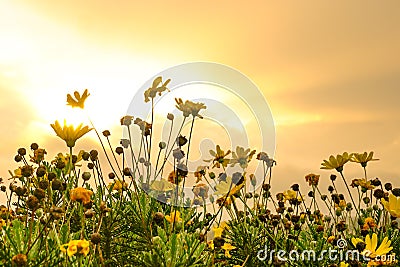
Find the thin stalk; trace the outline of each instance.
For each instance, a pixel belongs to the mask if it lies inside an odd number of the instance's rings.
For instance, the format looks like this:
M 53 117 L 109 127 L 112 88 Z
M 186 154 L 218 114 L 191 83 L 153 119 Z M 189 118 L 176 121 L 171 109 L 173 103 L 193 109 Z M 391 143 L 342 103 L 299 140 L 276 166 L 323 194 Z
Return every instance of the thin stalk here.
M 342 178 L 344 182 L 350 197 L 354 207 L 359 217 L 360 217 L 360 214 L 358 209 L 353 198 L 348 185 L 342 172 L 338 172 L 340 173 Z

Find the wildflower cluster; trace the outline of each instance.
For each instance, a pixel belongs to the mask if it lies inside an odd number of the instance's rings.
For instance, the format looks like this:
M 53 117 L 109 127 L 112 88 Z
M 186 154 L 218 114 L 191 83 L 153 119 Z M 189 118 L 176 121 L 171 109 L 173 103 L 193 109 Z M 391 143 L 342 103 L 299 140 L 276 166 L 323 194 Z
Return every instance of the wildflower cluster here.
M 207 108 L 205 104 L 177 98 L 174 104 L 181 116 L 166 113 L 166 125 L 171 128 L 166 140 L 155 140 L 154 102 L 156 97 L 168 92 L 169 79 L 164 82 L 158 76 L 144 93 L 144 101 L 152 106 L 149 118 L 140 118 L 128 115 L 121 118 L 120 125 L 127 134 L 116 147 L 111 144 L 109 130 L 98 131 L 93 124 L 89 126 L 61 124 L 57 121 L 51 126 L 58 137 L 65 142 L 66 150 L 51 157 L 46 149 L 33 142 L 29 148 L 19 148 L 14 158 L 19 167 L 10 172 L 9 185 L 0 179 L 0 188 L 7 201 L 0 206 L 0 263 L 7 266 L 255 266 L 396 266 L 397 262 L 384 256 L 400 254 L 400 236 L 398 223 L 400 216 L 400 189 L 378 178 L 368 178 L 368 163 L 376 160 L 373 152 L 345 153 L 330 157 L 322 162 L 321 168 L 333 173 L 310 173 L 304 176 L 305 188 L 296 183 L 281 192 L 272 192 L 274 180 L 272 172 L 278 163 L 265 152 L 239 146 L 231 148 L 217 144 L 192 172 L 188 167 L 192 139 L 196 132 L 196 121 L 203 118 L 202 111 Z M 285 260 L 275 256 L 263 261 L 258 257 L 260 251 L 274 251 L 281 250 L 301 252 L 310 250 L 320 253 L 329 249 L 358 251 L 363 258 L 350 257 L 342 259 L 323 258 L 317 262 Z M 103 152 L 94 149 L 88 151 L 76 149 L 84 136 L 96 132 Z M 86 90 L 81 94 L 77 92 L 67 95 L 67 106 L 83 109 L 90 92 Z M 362 170 L 361 177 L 345 178 L 345 165 L 351 163 L 359 164 Z M 262 167 L 262 175 L 254 171 L 254 166 Z M 185 123 L 189 123 L 190 131 L 183 131 Z M 345 247 L 340 244 L 343 240 L 347 242 Z

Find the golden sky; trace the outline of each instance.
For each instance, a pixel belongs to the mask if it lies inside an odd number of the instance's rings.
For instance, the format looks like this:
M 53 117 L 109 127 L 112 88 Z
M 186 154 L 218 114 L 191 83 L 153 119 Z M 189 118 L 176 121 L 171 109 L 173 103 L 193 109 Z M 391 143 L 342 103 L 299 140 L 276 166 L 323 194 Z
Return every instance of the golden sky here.
M 276 159 L 278 164 L 273 177 L 287 181 L 276 185 L 283 189 L 295 181 L 303 181 L 303 177 L 310 172 L 320 173 L 327 177 L 329 172 L 319 170 L 320 162 L 330 155 L 345 151 L 360 152 L 373 150 L 381 161 L 370 166 L 370 175 L 395 180 L 399 179 L 398 156 L 400 149 L 400 52 L 400 1 L 247 1 L 151 1 L 55 1 L 49 0 L 27 1 L 5 1 L 0 3 L 0 121 L 2 126 L 0 148 L 0 176 L 8 178 L 7 170 L 16 168 L 13 158 L 18 147 L 28 147 L 33 140 L 47 149 L 51 159 L 64 144 L 53 134 L 49 124 L 66 115 L 69 110 L 65 105 L 65 96 L 68 92 L 89 88 L 91 95 L 88 101 L 88 111 L 99 129 L 116 129 L 136 90 L 152 76 L 168 67 L 187 62 L 198 61 L 218 62 L 238 69 L 257 84 L 270 105 L 276 124 Z M 78 142 L 79 148 L 89 148 L 95 143 L 94 138 Z M 349 173 L 362 176 L 362 171 L 349 169 Z

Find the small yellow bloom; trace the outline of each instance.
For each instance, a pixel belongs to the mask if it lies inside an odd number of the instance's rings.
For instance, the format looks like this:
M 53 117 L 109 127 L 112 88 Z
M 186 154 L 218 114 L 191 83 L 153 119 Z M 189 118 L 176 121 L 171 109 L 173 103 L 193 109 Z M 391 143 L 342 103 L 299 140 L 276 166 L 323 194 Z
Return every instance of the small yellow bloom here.
M 237 249 L 236 248 L 236 247 L 231 245 L 230 243 L 224 243 L 224 245 L 220 247 L 224 250 L 225 250 L 225 257 L 231 258 L 230 251 L 231 250 Z
M 368 162 L 371 161 L 375 161 L 379 159 L 373 159 L 373 156 L 374 152 L 370 152 L 369 154 L 366 152 L 362 153 L 364 154 L 359 153 L 355 153 L 353 154 L 353 158 L 349 159 L 353 162 L 359 163 L 363 166 L 361 167 L 366 167 Z
M 349 264 L 344 262 L 340 262 L 340 263 L 339 267 L 348 267 L 349 265 Z
M 366 181 L 366 180 L 362 178 L 363 179 L 354 179 L 351 184 L 350 186 L 355 187 L 359 186 L 364 190 L 363 192 L 367 191 L 368 190 L 373 190 L 375 188 L 372 184 L 371 181 Z
M 389 201 L 386 201 L 386 200 L 382 198 L 381 201 L 385 208 L 393 217 L 400 218 L 400 197 L 397 197 L 392 194 L 390 195 L 389 196 Z
M 210 250 L 214 250 L 214 244 L 213 240 L 211 240 L 207 242 L 207 244 Z
M 352 158 L 353 154 L 349 154 L 346 152 L 345 151 L 342 155 L 338 154 L 335 158 L 332 154 L 329 158 L 329 161 L 325 159 L 323 163 L 320 164 L 322 165 L 321 169 L 335 169 L 339 172 L 342 172 L 344 164 L 346 164 Z
M 86 240 L 85 239 L 81 240 L 72 240 L 68 243 L 61 246 L 60 249 L 62 252 L 66 252 L 68 256 L 72 256 L 76 254 L 76 253 L 81 254 L 85 256 L 89 253 L 90 249 L 89 247 L 90 243 Z
M 170 79 L 166 80 L 163 84 L 162 82 L 162 78 L 163 77 L 159 76 L 153 81 L 152 87 L 148 88 L 144 93 L 145 101 L 146 103 L 150 101 L 150 98 L 153 99 L 156 97 L 157 93 L 161 96 L 162 92 L 166 91 L 165 90 L 169 91 L 169 89 L 167 87 L 168 83 L 172 80 Z
M 226 221 L 222 221 L 219 226 L 219 227 L 224 229 L 228 229 L 229 227 Z
M 166 215 L 165 218 L 169 223 L 174 223 L 172 222 L 178 223 L 183 221 L 181 217 L 179 216 L 181 215 L 179 211 L 171 211 L 170 215 Z
M 68 147 L 74 147 L 77 140 L 87 133 L 92 129 L 87 126 L 82 127 L 81 123 L 78 127 L 74 128 L 73 125 L 67 125 L 65 119 L 63 128 L 58 121 L 55 121 L 55 124 L 51 124 L 51 126 L 55 132 L 58 137 L 65 141 Z
M 346 201 L 344 200 L 340 200 L 338 204 L 335 203 L 335 208 L 341 210 L 341 211 L 345 209 L 347 205 Z
M 162 180 L 157 180 L 153 181 L 150 187 L 153 190 L 164 192 L 170 191 L 174 189 L 176 186 L 170 182 L 164 179 L 160 179 Z
M 13 174 L 9 169 L 9 173 L 12 177 L 13 178 L 21 178 L 22 176 L 22 171 L 21 167 L 18 168 L 13 171 Z
M 126 182 L 118 180 L 115 181 L 111 183 L 109 183 L 108 188 L 113 189 L 111 190 L 119 191 L 123 189 L 125 189 L 129 186 L 128 185 Z
M 222 181 L 218 184 L 215 187 L 216 191 L 213 193 L 216 195 L 223 195 L 223 197 L 226 197 L 226 195 L 231 196 L 236 194 L 243 188 L 245 183 L 241 183 L 238 185 L 237 185 L 232 181 L 232 177 L 228 176 L 226 179 L 226 181 Z
M 82 187 L 78 187 L 73 189 L 70 191 L 70 200 L 73 201 L 79 201 L 85 204 L 89 203 L 90 201 L 91 195 L 94 193 L 90 190 L 86 189 Z
M 222 237 L 222 234 L 224 230 L 224 228 L 220 227 L 213 227 L 214 237 L 215 238 Z
M 220 168 L 221 166 L 221 165 L 226 168 L 228 163 L 230 162 L 230 159 L 226 159 L 225 157 L 229 155 L 232 152 L 229 150 L 225 153 L 220 147 L 219 145 L 216 145 L 216 151 L 210 150 L 209 153 L 214 157 L 213 159 L 205 160 L 203 161 L 208 162 L 212 162 L 213 164 L 212 168 Z
M 327 238 L 327 242 L 329 243 L 331 243 L 335 240 L 335 236 L 330 236 Z
M 236 152 L 232 152 L 232 158 L 230 161 L 231 167 L 236 166 L 234 165 L 239 164 L 242 169 L 248 168 L 247 167 L 249 162 L 250 162 L 256 151 L 257 150 L 252 150 L 249 148 L 245 150 L 243 147 L 237 146 L 236 148 Z
M 87 89 L 85 89 L 84 94 L 83 92 L 82 97 L 76 90 L 74 93 L 75 99 L 69 94 L 67 94 L 67 105 L 69 105 L 74 108 L 74 107 L 78 107 L 82 109 L 84 108 L 84 103 L 87 98 L 90 94 L 89 94 Z
M 285 190 L 283 193 L 284 201 L 286 201 L 284 202 L 289 201 L 293 199 L 296 199 L 296 195 L 297 197 L 297 201 L 299 202 L 303 201 L 303 199 L 301 195 L 297 195 L 296 191 L 292 190 Z
M 183 116 L 186 117 L 187 117 L 192 114 L 193 118 L 196 117 L 203 118 L 199 113 L 201 109 L 206 109 L 206 105 L 205 107 L 204 103 L 196 102 L 197 103 L 187 100 L 184 103 L 183 100 L 180 98 L 175 98 L 176 104 L 177 109 L 181 110 L 183 112 Z

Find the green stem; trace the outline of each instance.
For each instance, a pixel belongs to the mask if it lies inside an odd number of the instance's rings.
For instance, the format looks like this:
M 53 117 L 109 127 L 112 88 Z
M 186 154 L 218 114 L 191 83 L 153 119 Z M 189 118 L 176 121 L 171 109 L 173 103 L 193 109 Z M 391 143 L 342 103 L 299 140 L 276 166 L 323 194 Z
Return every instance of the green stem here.
M 340 173 L 343 180 L 347 189 L 348 193 L 350 197 L 354 207 L 359 217 L 360 215 L 359 211 L 358 209 L 353 198 L 348 185 L 342 172 L 338 172 Z

